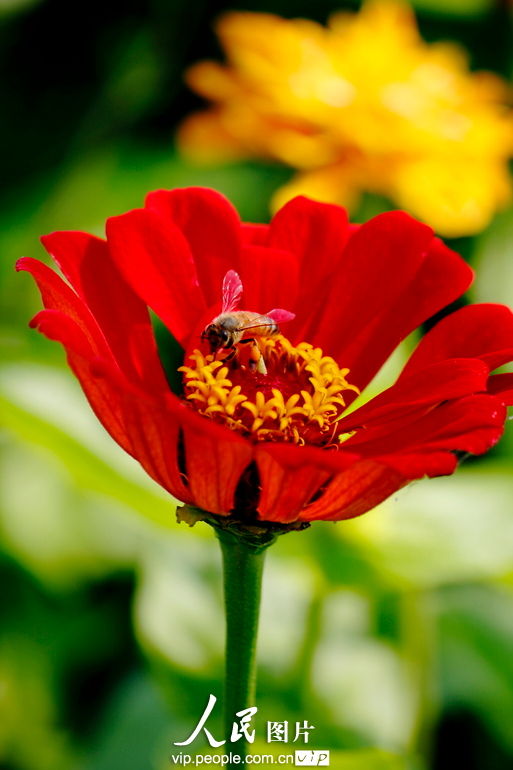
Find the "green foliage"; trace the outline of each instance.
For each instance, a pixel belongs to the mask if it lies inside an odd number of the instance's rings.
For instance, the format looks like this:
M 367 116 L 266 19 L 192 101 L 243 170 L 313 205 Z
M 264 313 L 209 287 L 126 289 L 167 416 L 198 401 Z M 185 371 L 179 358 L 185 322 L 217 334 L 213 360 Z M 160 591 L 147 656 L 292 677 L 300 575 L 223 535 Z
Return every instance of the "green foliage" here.
M 52 424 L 17 406 L 6 399 L 1 399 L 0 406 L 5 412 L 4 423 L 6 428 L 24 442 L 41 446 L 48 450 L 63 463 L 77 485 L 86 490 L 113 498 L 163 526 L 168 527 L 173 525 L 173 504 L 162 495 L 130 480 L 116 471 L 71 436 Z
M 482 16 L 493 9 L 493 0 L 412 0 L 412 6 L 420 13 L 425 12 L 434 14 L 438 14 L 442 16 L 467 18 L 477 16 Z
M 340 770 L 407 770 L 407 765 L 404 759 L 382 751 L 370 750 L 365 750 L 356 752 L 336 752 L 330 757 L 331 765 Z

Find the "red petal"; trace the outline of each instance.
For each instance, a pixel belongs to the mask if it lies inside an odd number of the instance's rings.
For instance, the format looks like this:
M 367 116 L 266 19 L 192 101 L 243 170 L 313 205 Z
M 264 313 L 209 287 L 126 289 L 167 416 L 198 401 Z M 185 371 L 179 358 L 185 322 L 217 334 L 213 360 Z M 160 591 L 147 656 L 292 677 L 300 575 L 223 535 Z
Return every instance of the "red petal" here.
M 125 425 L 125 416 L 120 401 L 118 388 L 110 379 L 104 376 L 96 376 L 96 362 L 92 362 L 67 350 L 67 359 L 70 367 L 79 381 L 83 391 L 92 409 L 99 421 L 116 442 L 127 452 L 138 459 Z
M 457 253 L 449 249 L 438 239 L 433 239 L 425 258 L 410 284 L 403 292 L 397 304 L 389 308 L 388 313 L 380 318 L 374 329 L 375 334 L 370 336 L 366 344 L 353 364 L 351 374 L 362 388 L 368 383 L 400 342 L 410 333 L 428 318 L 461 296 L 473 281 L 473 272 Z M 466 357 L 464 352 L 455 352 L 453 356 Z M 347 353 L 340 353 L 341 361 L 345 367 L 344 361 Z
M 235 209 L 229 201 L 220 194 L 210 189 L 193 187 L 169 191 L 162 190 L 151 193 L 146 198 L 146 208 L 156 211 L 179 228 L 187 240 L 193 256 L 200 285 L 207 305 L 211 305 L 220 299 L 220 289 L 222 278 L 229 269 L 238 269 L 240 262 L 239 254 L 241 241 L 240 220 Z
M 253 449 L 250 443 L 232 431 L 192 411 L 187 405 L 179 404 L 176 408 L 175 415 L 182 425 L 184 436 L 186 470 L 190 491 L 196 505 L 206 511 L 217 514 L 226 515 L 234 508 L 235 492 L 242 473 L 251 462 Z
M 513 359 L 513 313 L 508 307 L 496 304 L 478 304 L 465 307 L 444 318 L 423 337 L 407 364 L 401 376 L 406 376 L 425 367 L 427 364 L 454 356 L 479 358 L 487 364 L 491 370 Z
M 383 454 L 419 452 L 430 452 L 444 450 L 466 452 L 479 455 L 491 448 L 501 437 L 506 416 L 506 410 L 500 398 L 484 394 L 478 394 L 465 397 L 441 405 L 421 417 L 399 427 L 390 424 L 388 434 L 373 438 L 372 433 L 366 441 L 366 431 L 361 432 L 359 441 L 347 441 L 348 448 L 369 457 Z
M 65 348 L 69 365 L 77 377 L 86 396 L 94 412 L 101 423 L 118 444 L 129 453 L 133 455 L 133 447 L 125 428 L 124 418 L 120 404 L 117 388 L 106 377 L 98 377 L 93 371 L 92 363 L 96 366 L 96 351 L 87 336 L 75 321 L 65 314 L 56 310 L 45 310 L 40 312 L 31 320 L 31 325 L 51 339 L 60 342 Z M 105 369 L 109 369 L 108 362 Z
M 260 519 L 285 523 L 296 520 L 303 509 L 328 479 L 355 460 L 358 456 L 347 453 L 332 452 L 312 447 L 300 447 L 283 444 L 262 444 L 257 447 L 255 455 L 261 482 L 261 493 L 258 508 Z
M 43 244 L 89 308 L 103 332 L 116 359 L 129 378 L 135 378 L 160 388 L 167 387 L 158 356 L 147 308 L 126 283 L 112 261 L 105 241 L 82 232 L 56 232 L 42 238 Z
M 266 224 L 262 224 L 242 223 L 241 230 L 242 243 L 245 245 L 268 245 L 270 227 Z
M 173 409 L 169 409 L 169 400 L 165 402 L 139 395 L 126 389 L 120 389 L 119 393 L 125 417 L 125 426 L 133 447 L 132 454 L 153 479 L 178 499 L 187 503 L 193 502 L 192 495 L 182 471 L 179 459 L 180 447 L 180 424 Z M 169 399 L 173 399 L 178 405 L 178 399 L 169 393 Z
M 433 477 L 446 475 L 450 475 L 456 470 L 458 461 L 456 455 L 449 451 L 442 451 L 434 452 L 387 455 L 382 456 L 375 459 L 389 468 L 399 472 L 407 481 L 416 480 L 425 477 Z
M 400 488 L 406 483 L 406 479 L 398 472 L 372 460 L 363 460 L 356 463 L 335 477 L 319 500 L 304 509 L 300 517 L 301 521 L 328 520 L 338 520 L 351 518 L 362 514 L 373 508 Z
M 416 325 L 463 291 L 471 280 L 471 271 L 458 256 L 433 239 L 431 229 L 413 219 L 403 212 L 396 211 L 380 215 L 362 226 L 350 239 L 336 274 L 332 276 L 331 283 L 325 302 L 325 310 L 317 329 L 312 321 L 310 340 L 316 342 L 350 369 L 350 381 L 362 388 L 367 384 L 395 347 Z
M 288 252 L 261 246 L 245 246 L 242 251 L 240 273 L 244 289 L 243 300 L 240 308 L 264 314 L 271 309 L 277 307 L 283 307 L 288 310 L 296 304 L 298 291 L 298 279 L 297 260 Z
M 158 315 L 181 344 L 185 343 L 199 317 L 206 307 L 199 287 L 194 263 L 188 244 L 178 228 L 155 211 L 144 209 L 138 209 L 107 220 L 107 233 L 110 252 L 119 269 L 131 287 Z
M 300 196 L 287 203 L 274 217 L 269 227 L 269 245 L 292 253 L 297 263 L 297 271 L 301 278 L 300 290 L 297 302 L 294 306 L 285 305 L 286 309 L 296 312 L 296 318 L 287 329 L 287 333 L 294 341 L 313 340 L 305 334 L 305 327 L 309 317 L 313 318 L 316 324 L 324 305 L 327 289 L 340 260 L 350 232 L 346 211 L 338 206 L 316 202 Z
M 488 381 L 488 392 L 497 395 L 503 403 L 509 406 L 513 405 L 513 374 L 509 373 L 491 375 Z
M 407 438 L 408 445 L 430 450 L 447 449 L 467 452 L 477 455 L 484 453 L 497 443 L 503 432 L 506 415 L 506 409 L 499 398 L 486 395 L 474 395 L 440 406 L 421 420 L 412 429 Z
M 75 293 L 56 273 L 43 263 L 31 258 L 21 258 L 16 265 L 16 269 L 29 272 L 35 280 L 41 293 L 44 306 L 48 309 L 58 311 L 71 319 L 84 335 L 96 355 L 103 355 L 110 359 L 110 353 L 105 340 L 95 320 L 84 303 Z
M 92 358 L 95 354 L 90 341 L 76 322 L 63 312 L 57 310 L 45 309 L 37 313 L 31 320 L 29 326 L 43 334 L 49 339 L 60 342 L 69 350 L 80 356 Z
M 334 521 L 356 517 L 370 510 L 407 484 L 411 480 L 421 478 L 427 475 L 445 475 L 453 472 L 456 466 L 456 459 L 448 453 L 435 453 L 430 455 L 408 455 L 362 460 L 354 464 L 347 470 L 336 476 L 320 499 L 304 510 L 300 517 L 303 521 L 326 520 Z
M 40 312 L 33 320 L 32 324 L 49 337 L 62 343 L 66 349 L 69 364 L 79 380 L 83 390 L 95 414 L 114 440 L 135 458 L 155 481 L 183 502 L 194 502 L 201 505 L 202 496 L 195 498 L 181 472 L 179 457 L 181 421 L 190 427 L 191 419 L 202 420 L 183 407 L 180 401 L 169 393 L 166 402 L 155 399 L 129 384 L 108 363 L 94 358 L 94 352 L 88 340 L 73 320 L 58 311 L 46 310 Z M 210 437 L 210 452 L 215 447 L 219 453 L 229 454 L 216 434 L 213 441 L 208 421 L 203 420 L 204 425 L 193 421 L 192 432 L 202 429 L 206 434 L 202 437 L 204 446 Z M 231 487 L 229 478 L 225 474 L 215 480 L 209 478 L 213 490 L 229 495 Z M 192 465 L 190 475 L 192 487 L 197 474 L 205 471 L 206 462 L 202 462 L 199 467 Z M 238 445 L 236 451 L 240 458 L 242 454 Z
M 178 424 L 159 409 L 148 407 L 145 393 L 135 389 L 125 381 L 115 367 L 115 362 L 89 310 L 78 296 L 47 266 L 34 260 L 27 259 L 20 261 L 18 268 L 29 270 L 37 280 L 43 296 L 43 300 L 48 309 L 37 314 L 31 323 L 49 337 L 62 343 L 66 349 L 69 364 L 80 382 L 83 390 L 93 410 L 100 421 L 117 443 L 138 460 L 152 477 L 173 494 L 186 501 L 190 500 L 190 496 L 180 476 L 176 459 L 176 437 L 178 433 Z M 81 288 L 83 277 L 70 265 L 70 274 Z
M 371 432 L 378 424 L 395 419 L 400 419 L 403 414 L 412 410 L 425 409 L 447 400 L 486 390 L 488 374 L 488 367 L 477 359 L 451 359 L 432 364 L 421 371 L 400 379 L 396 384 L 384 391 L 366 404 L 340 420 L 338 426 L 340 434 L 365 425 Z M 367 432 L 354 436 L 348 443 L 358 443 L 360 436 Z
M 319 284 L 325 282 L 339 262 L 349 233 L 349 226 L 346 211 L 338 206 L 316 202 L 300 195 L 287 203 L 272 219 L 269 229 L 269 246 L 288 251 L 297 256 L 303 275 L 308 276 L 310 286 L 314 288 Z

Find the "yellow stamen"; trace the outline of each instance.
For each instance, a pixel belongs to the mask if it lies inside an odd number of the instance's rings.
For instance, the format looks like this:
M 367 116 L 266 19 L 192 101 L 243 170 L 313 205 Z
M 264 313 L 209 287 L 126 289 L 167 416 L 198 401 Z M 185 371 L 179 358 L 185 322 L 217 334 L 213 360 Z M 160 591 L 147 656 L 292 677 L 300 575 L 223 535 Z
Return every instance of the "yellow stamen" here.
M 281 441 L 303 444 L 306 436 L 310 443 L 325 444 L 331 440 L 335 423 L 345 409 L 344 391 L 359 393 L 359 389 L 346 381 L 347 369 L 340 369 L 333 358 L 323 355 L 322 350 L 304 342 L 294 347 L 282 334 L 258 340 L 267 374 L 255 373 L 237 365 L 236 358 L 232 370 L 221 362 L 196 350 L 189 356 L 190 365 L 180 367 L 179 371 L 183 372 L 186 397 L 200 413 L 258 441 Z

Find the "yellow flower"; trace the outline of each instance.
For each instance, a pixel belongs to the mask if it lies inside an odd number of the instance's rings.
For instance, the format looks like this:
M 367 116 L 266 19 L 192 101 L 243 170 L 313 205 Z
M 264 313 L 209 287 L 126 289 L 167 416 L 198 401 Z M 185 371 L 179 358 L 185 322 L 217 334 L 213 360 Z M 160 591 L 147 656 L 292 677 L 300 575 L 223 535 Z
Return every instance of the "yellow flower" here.
M 490 73 L 470 73 L 464 51 L 453 44 L 427 44 L 421 39 L 410 7 L 394 0 L 369 0 L 357 14 L 340 13 L 331 18 L 327 28 L 307 20 L 286 20 L 272 15 L 252 13 L 230 13 L 222 18 L 217 29 L 229 63 L 201 62 L 187 72 L 188 85 L 214 104 L 210 109 L 188 117 L 179 132 L 179 144 L 186 153 L 202 160 L 223 160 L 254 156 L 278 161 L 297 169 L 297 175 L 277 193 L 273 202 L 275 209 L 298 194 L 354 207 L 363 190 L 385 195 L 451 237 L 480 231 L 511 195 L 507 161 L 513 153 L 513 115 L 505 106 L 508 95 L 501 80 Z

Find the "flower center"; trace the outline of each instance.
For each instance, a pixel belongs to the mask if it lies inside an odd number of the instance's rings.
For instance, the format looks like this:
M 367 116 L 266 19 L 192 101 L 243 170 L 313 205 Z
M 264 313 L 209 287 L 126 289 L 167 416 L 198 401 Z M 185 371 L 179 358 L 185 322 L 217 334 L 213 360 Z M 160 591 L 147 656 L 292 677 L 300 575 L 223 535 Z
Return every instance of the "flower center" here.
M 242 363 L 243 352 L 229 361 L 217 360 L 214 354 L 205 355 L 197 349 L 189 356 L 190 364 L 179 368 L 184 375 L 184 387 L 187 400 L 203 415 L 224 424 L 256 441 L 275 441 L 324 445 L 330 443 L 336 431 L 336 422 L 346 407 L 344 391 L 359 392 L 358 388 L 346 382 L 347 369 L 340 369 L 333 358 L 323 355 L 322 350 L 304 342 L 294 347 L 283 335 L 258 338 L 258 347 L 268 372 L 263 374 Z

